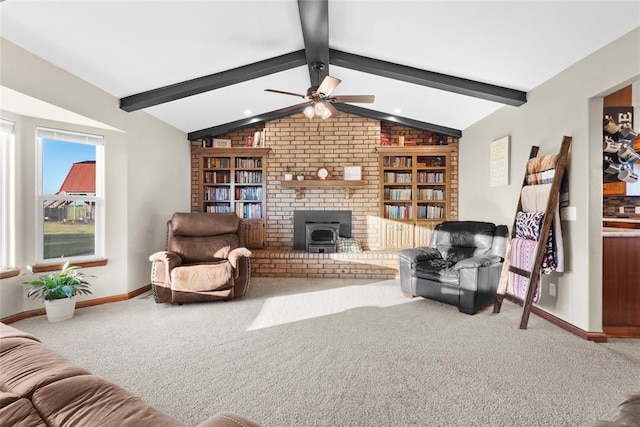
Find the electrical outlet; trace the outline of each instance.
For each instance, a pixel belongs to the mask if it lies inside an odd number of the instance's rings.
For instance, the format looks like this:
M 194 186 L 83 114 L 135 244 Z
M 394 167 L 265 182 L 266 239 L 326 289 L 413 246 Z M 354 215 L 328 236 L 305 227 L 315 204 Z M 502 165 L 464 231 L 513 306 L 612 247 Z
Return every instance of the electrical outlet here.
M 550 283 L 549 286 L 549 295 L 555 297 L 556 297 L 557 294 L 556 289 L 556 284 L 554 283 Z
M 576 207 L 574 206 L 568 206 L 561 209 L 560 210 L 560 216 L 561 220 L 568 221 L 576 221 L 577 217 Z
M 635 208 L 635 212 L 636 214 L 640 214 L 640 206 L 636 206 Z
M 625 213 L 625 208 L 622 206 L 620 206 L 619 209 L 619 213 Z

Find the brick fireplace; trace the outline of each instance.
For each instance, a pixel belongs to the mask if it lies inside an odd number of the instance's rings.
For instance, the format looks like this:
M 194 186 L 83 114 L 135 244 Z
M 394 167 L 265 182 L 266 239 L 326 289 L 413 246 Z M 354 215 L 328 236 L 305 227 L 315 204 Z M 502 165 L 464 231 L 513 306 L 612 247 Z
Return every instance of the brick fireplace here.
M 397 260 L 394 251 L 381 251 L 379 236 L 380 207 L 379 202 L 379 167 L 376 149 L 380 144 L 381 128 L 380 121 L 345 113 L 327 120 L 307 119 L 302 113 L 218 136 L 232 140 L 232 146 L 239 147 L 244 145 L 245 138 L 264 127 L 266 131 L 266 146 L 271 149 L 267 160 L 265 234 L 265 249 L 254 251 L 252 270 L 256 275 L 318 277 L 393 277 L 397 269 Z M 294 212 L 305 210 L 335 211 L 347 210 L 352 212 L 351 235 L 359 239 L 365 252 L 358 254 L 301 254 L 294 250 Z M 301 172 L 310 180 L 319 167 L 326 167 L 334 178 L 343 178 L 344 166 L 361 166 L 364 186 L 353 188 L 348 199 L 343 188 L 306 188 L 301 198 L 297 198 L 295 189 L 282 187 L 280 183 L 287 169 L 292 173 Z M 425 139 L 425 131 L 385 123 L 384 132 L 390 135 L 392 140 L 401 134 L 420 143 Z M 451 202 L 453 208 L 452 217 L 457 218 L 457 149 L 451 155 Z M 319 267 L 311 267 L 305 259 L 314 260 Z M 199 146 L 201 141 L 193 141 L 194 146 Z M 374 269 L 364 266 L 377 264 Z M 457 141 L 450 141 L 450 145 L 457 145 Z M 358 262 L 346 260 L 360 258 Z M 197 180 L 197 171 L 192 178 Z

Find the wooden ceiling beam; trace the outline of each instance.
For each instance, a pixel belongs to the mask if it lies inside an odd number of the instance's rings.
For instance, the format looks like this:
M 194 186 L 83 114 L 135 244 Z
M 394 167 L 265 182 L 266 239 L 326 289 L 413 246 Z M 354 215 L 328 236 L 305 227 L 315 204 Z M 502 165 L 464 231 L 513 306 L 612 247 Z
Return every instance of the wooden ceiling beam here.
M 232 69 L 155 89 L 129 96 L 120 99 L 120 108 L 125 111 L 130 112 L 191 96 L 272 74 L 304 65 L 306 62 L 304 49 Z
M 331 49 L 329 53 L 331 64 L 345 68 L 402 81 L 469 96 L 513 106 L 520 106 L 527 102 L 527 96 L 526 92 L 453 76 L 420 69 Z
M 303 36 L 307 64 L 310 76 L 311 86 L 319 86 L 321 81 L 329 74 L 329 35 L 328 12 L 328 0 L 298 0 L 298 6 Z M 313 66 L 318 63 L 323 64 L 323 69 L 316 71 Z

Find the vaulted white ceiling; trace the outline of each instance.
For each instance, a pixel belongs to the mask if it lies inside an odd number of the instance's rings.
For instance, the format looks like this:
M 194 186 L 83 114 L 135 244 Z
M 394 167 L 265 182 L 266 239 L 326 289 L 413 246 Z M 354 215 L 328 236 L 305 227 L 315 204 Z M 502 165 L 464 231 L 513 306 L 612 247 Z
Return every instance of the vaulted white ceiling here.
M 0 3 L 0 35 L 12 42 L 119 98 L 125 97 L 305 49 L 297 0 L 225 1 L 210 0 L 128 1 L 29 1 L 7 0 Z M 527 92 L 573 64 L 640 25 L 640 1 L 381 1 L 328 0 L 329 48 L 340 51 Z M 305 65 L 203 93 L 145 108 L 147 112 L 186 132 L 193 132 L 277 110 L 302 101 L 293 97 L 265 92 L 266 87 L 303 94 L 311 84 L 308 69 Z M 499 103 L 405 82 L 328 64 L 329 74 L 342 80 L 334 95 L 374 94 L 376 103 L 361 106 L 381 113 L 463 130 L 504 105 Z M 0 108 L 11 110 L 9 106 L 0 101 Z

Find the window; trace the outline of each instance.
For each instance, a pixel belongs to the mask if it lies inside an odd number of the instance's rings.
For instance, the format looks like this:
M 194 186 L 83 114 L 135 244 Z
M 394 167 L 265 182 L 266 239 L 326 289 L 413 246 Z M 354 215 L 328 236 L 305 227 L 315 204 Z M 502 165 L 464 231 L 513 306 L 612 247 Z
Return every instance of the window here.
M 15 205 L 15 146 L 13 129 L 14 123 L 0 118 L 0 230 L 0 270 L 6 270 L 15 265 L 15 260 L 14 256 L 15 228 L 14 221 L 15 213 L 14 209 Z
M 38 165 L 36 223 L 37 237 L 37 262 L 53 263 L 65 260 L 80 261 L 104 257 L 104 215 L 103 160 L 104 144 L 102 136 L 39 128 L 36 133 L 38 146 Z

